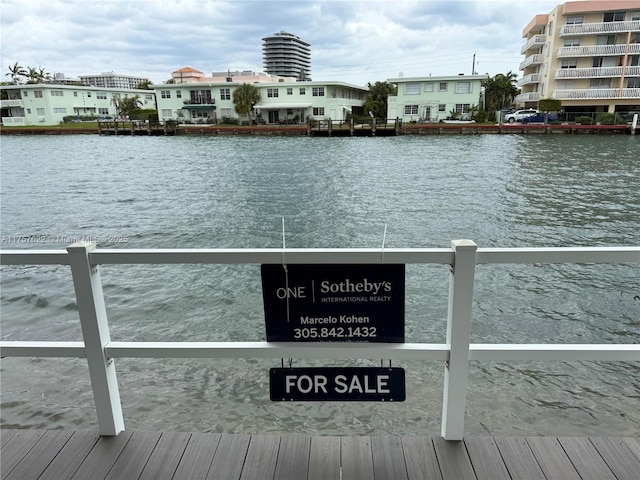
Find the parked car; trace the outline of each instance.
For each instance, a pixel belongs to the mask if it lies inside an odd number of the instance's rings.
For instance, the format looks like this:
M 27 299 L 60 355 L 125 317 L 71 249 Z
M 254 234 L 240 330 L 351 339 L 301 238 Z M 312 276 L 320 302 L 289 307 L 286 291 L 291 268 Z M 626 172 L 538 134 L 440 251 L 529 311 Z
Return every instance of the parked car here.
M 523 118 L 520 120 L 518 120 L 518 122 L 527 123 L 544 123 L 545 119 L 545 114 L 543 113 L 536 113 L 536 114 Z M 548 118 L 548 122 L 553 122 L 557 120 L 557 116 L 549 113 Z
M 503 121 L 510 123 L 514 123 L 523 119 L 530 116 L 540 113 L 538 110 L 532 109 L 526 109 L 522 110 L 518 110 L 512 113 L 506 114 Z

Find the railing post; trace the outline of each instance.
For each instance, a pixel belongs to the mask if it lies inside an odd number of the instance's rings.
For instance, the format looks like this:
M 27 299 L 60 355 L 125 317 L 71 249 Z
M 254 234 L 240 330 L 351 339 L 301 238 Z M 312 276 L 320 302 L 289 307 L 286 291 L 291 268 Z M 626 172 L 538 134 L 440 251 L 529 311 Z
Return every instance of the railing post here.
M 450 243 L 455 252 L 454 265 L 451 267 L 446 342 L 450 349 L 450 357 L 445 369 L 441 435 L 447 440 L 462 440 L 464 432 L 464 421 L 468 375 L 469 350 L 473 293 L 477 246 L 472 240 L 454 240 Z
M 110 335 L 100 276 L 97 265 L 91 265 L 88 253 L 96 247 L 95 243 L 79 242 L 67 247 L 85 347 L 85 350 L 98 420 L 100 435 L 113 436 L 124 430 L 124 423 L 115 368 L 113 359 L 106 358 L 104 348 L 110 341 Z

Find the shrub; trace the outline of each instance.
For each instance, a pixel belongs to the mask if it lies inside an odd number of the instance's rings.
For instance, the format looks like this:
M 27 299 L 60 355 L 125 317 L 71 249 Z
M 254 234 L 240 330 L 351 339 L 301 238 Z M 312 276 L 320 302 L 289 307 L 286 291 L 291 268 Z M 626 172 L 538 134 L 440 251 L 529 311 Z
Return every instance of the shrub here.
M 592 125 L 593 123 L 593 121 L 591 117 L 589 116 L 579 116 L 575 118 L 575 122 L 580 124 L 587 125 Z
M 239 121 L 237 118 L 223 117 L 221 121 L 220 120 L 220 124 L 227 125 L 239 125 Z
M 600 116 L 599 120 L 602 125 L 614 125 L 616 122 L 616 115 L 612 113 L 604 113 Z

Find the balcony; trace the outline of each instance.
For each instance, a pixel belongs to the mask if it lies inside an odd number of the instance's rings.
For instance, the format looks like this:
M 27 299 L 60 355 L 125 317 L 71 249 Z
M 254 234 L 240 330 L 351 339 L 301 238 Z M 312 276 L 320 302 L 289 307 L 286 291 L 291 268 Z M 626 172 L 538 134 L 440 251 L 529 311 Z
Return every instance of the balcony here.
M 640 99 L 640 88 L 607 88 L 603 89 L 578 89 L 554 90 L 552 94 L 552 98 L 564 100 L 576 100 L 609 99 Z
M 543 62 L 543 55 L 541 54 L 535 54 L 525 58 L 525 59 L 520 65 L 520 70 L 524 70 L 527 67 L 531 65 L 542 64 Z
M 546 36 L 542 34 L 540 34 L 532 37 L 528 40 L 522 48 L 521 50 L 521 54 L 525 54 L 525 52 L 532 48 L 536 47 L 540 47 L 544 45 Z
M 640 76 L 640 67 L 636 66 L 632 66 L 628 67 L 605 67 L 583 68 L 566 68 L 556 70 L 554 77 L 556 79 L 568 79 L 591 78 L 615 78 L 623 76 L 627 76 L 631 77 Z
M 10 99 L 8 100 L 1 100 L 1 108 L 20 107 L 22 106 L 22 100 L 20 99 Z
M 527 93 L 523 93 L 519 95 L 516 96 L 514 100 L 517 104 L 529 102 L 539 101 L 540 99 L 540 93 L 538 92 L 529 92 Z
M 572 58 L 581 57 L 604 56 L 621 56 L 627 54 L 640 54 L 640 43 L 636 44 L 601 45 L 588 46 L 568 47 L 562 47 L 558 49 L 557 56 L 559 58 Z
M 518 86 L 521 87 L 525 85 L 539 83 L 541 82 L 541 74 L 537 73 L 536 73 L 525 76 L 522 79 L 518 81 Z
M 189 106 L 208 106 L 215 105 L 215 99 L 211 98 L 198 98 L 196 99 L 188 100 L 184 100 L 184 105 Z
M 621 22 L 584 23 L 580 24 L 564 25 L 560 30 L 560 36 L 567 36 L 601 34 L 631 32 L 640 32 L 640 21 L 624 21 Z

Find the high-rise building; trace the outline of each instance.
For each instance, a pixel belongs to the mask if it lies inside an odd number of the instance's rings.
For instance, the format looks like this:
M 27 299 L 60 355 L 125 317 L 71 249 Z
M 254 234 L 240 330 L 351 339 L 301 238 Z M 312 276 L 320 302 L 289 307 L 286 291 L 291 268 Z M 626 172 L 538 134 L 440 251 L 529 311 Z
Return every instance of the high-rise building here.
M 149 81 L 149 79 L 144 77 L 138 77 L 126 75 L 122 75 L 112 72 L 108 72 L 97 75 L 86 75 L 80 76 L 80 81 L 88 85 L 103 88 L 128 89 L 136 89 L 140 83 Z
M 526 42 L 521 51 L 525 58 L 520 67 L 522 78 L 519 82 L 522 93 L 514 99 L 519 106 L 534 107 L 541 98 L 553 98 L 561 100 L 563 109 L 568 112 L 627 112 L 640 109 L 640 0 L 588 0 L 584 1 L 569 1 L 559 5 L 549 13 L 536 15 L 522 31 Z
M 311 81 L 311 57 L 310 44 L 305 42 L 298 37 L 288 32 L 282 31 L 266 37 L 262 38 L 263 61 L 265 73 L 286 77 L 294 77 L 300 80 Z

